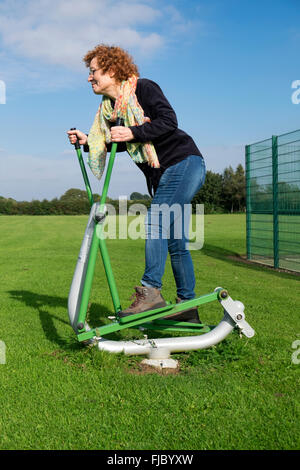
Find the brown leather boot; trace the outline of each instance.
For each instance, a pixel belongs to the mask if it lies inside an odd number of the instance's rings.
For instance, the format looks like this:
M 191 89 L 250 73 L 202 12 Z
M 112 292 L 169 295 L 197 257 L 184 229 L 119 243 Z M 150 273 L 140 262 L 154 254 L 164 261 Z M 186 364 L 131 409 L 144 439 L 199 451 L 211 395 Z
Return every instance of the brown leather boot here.
M 201 322 L 198 315 L 198 309 L 199 308 L 195 307 L 194 308 L 188 309 L 173 315 L 167 316 L 162 319 L 176 321 L 174 320 L 179 321 L 193 323 L 201 324 Z M 179 298 L 176 298 L 176 304 L 183 302 L 185 301 Z
M 126 309 L 118 313 L 119 317 L 125 317 L 132 314 L 141 313 L 150 310 L 155 309 L 166 306 L 166 302 L 162 296 L 159 289 L 142 286 L 135 286 L 134 288 L 136 292 L 131 296 L 131 300 L 136 296 L 136 298 L 132 304 Z

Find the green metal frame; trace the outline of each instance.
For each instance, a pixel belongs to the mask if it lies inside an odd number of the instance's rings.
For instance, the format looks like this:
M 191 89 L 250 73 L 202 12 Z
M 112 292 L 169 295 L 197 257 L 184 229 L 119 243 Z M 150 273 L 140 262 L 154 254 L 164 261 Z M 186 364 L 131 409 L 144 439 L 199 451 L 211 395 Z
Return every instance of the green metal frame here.
M 120 301 L 116 284 L 111 266 L 109 255 L 107 249 L 105 240 L 102 236 L 103 232 L 103 224 L 96 224 L 93 235 L 92 240 L 89 259 L 83 291 L 82 298 L 78 320 L 78 323 L 82 323 L 84 324 L 86 316 L 91 289 L 94 273 L 98 247 L 99 247 L 105 269 L 107 279 L 114 307 L 116 313 L 121 310 Z M 109 162 L 102 193 L 99 211 L 104 213 L 105 203 L 106 199 L 111 175 L 118 144 L 114 143 L 112 146 Z M 89 180 L 87 175 L 83 159 L 81 149 L 76 149 L 80 166 L 86 187 L 89 200 L 91 207 L 94 202 Z
M 213 326 L 159 319 L 167 315 L 176 314 L 183 310 L 185 310 L 210 302 L 223 299 L 228 295 L 226 291 L 221 288 L 212 293 L 184 302 L 184 304 L 168 304 L 161 308 L 140 313 L 121 318 L 118 317 L 118 313 L 122 310 L 115 280 L 112 269 L 108 252 L 103 234 L 103 223 L 105 216 L 105 203 L 117 149 L 117 144 L 113 142 L 100 201 L 99 212 L 102 217 L 98 224 L 96 220 L 92 239 L 84 284 L 83 288 L 77 325 L 78 331 L 77 337 L 79 341 L 83 341 L 102 336 L 127 328 L 142 326 L 148 329 L 158 329 L 188 332 L 206 333 L 215 327 Z M 116 320 L 109 324 L 86 331 L 85 326 L 88 306 L 93 280 L 96 261 L 97 257 L 98 247 L 99 247 L 113 303 L 116 316 Z M 90 204 L 94 203 L 93 197 L 88 177 L 86 171 L 80 147 L 76 149 L 77 155 L 84 180 Z
M 261 141 L 245 146 L 247 206 L 247 259 L 276 268 L 300 272 L 300 225 L 299 220 L 300 212 L 300 129 L 280 135 L 274 135 Z
M 91 206 L 94 204 L 93 194 L 92 193 L 88 177 L 84 163 L 80 146 L 79 147 L 75 147 L 79 163 L 82 173 L 89 201 Z
M 278 248 L 279 234 L 279 229 L 278 206 L 278 136 L 272 136 L 272 179 L 273 201 L 273 248 L 274 268 L 279 268 L 279 252 Z
M 95 328 L 88 331 L 79 331 L 77 337 L 79 341 L 82 341 L 90 339 L 96 336 L 100 337 L 123 329 L 141 326 L 149 329 L 149 322 L 153 322 L 150 328 L 155 329 L 164 329 L 175 331 L 206 333 L 215 327 L 201 324 L 194 324 L 185 322 L 167 321 L 159 320 L 159 318 L 163 317 L 167 314 L 169 315 L 179 313 L 183 308 L 179 303 L 175 305 L 167 305 L 165 307 L 140 313 L 123 318 L 118 321 L 111 322 L 110 324 Z M 203 304 L 221 299 L 220 292 L 225 292 L 221 287 L 218 291 L 208 294 L 202 296 L 192 300 L 184 302 L 184 308 L 187 309 Z M 152 321 L 156 320 L 155 323 Z
M 250 238 L 251 230 L 251 201 L 250 194 L 251 190 L 250 179 L 247 174 L 250 174 L 250 146 L 246 145 L 245 149 L 246 163 L 246 237 L 247 255 L 247 259 L 251 260 L 251 236 Z

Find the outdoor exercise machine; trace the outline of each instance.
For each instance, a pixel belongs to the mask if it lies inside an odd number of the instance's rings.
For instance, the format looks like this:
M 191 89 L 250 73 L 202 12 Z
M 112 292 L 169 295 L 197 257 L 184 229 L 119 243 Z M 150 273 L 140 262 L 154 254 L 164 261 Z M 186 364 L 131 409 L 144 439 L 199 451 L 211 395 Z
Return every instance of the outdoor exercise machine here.
M 241 302 L 233 300 L 225 289 L 218 287 L 211 293 L 177 304 L 168 303 L 164 307 L 120 318 L 118 314 L 122 311 L 117 288 L 106 245 L 103 228 L 106 216 L 106 209 L 105 204 L 117 148 L 117 143 L 112 144 L 111 150 L 105 177 L 100 203 L 95 204 L 81 151 L 81 147 L 77 140 L 75 147 L 91 208 L 68 297 L 68 310 L 70 323 L 80 342 L 94 342 L 100 350 L 104 350 L 114 353 L 121 353 L 139 355 L 147 355 L 153 358 L 167 358 L 170 353 L 188 351 L 208 348 L 220 342 L 225 338 L 236 328 L 248 338 L 254 337 L 255 332 L 245 320 L 244 306 Z M 97 327 L 90 327 L 86 320 L 98 249 L 100 250 L 114 309 L 113 321 L 108 324 Z M 162 319 L 167 315 L 176 314 L 188 309 L 218 300 L 225 313 L 218 326 L 213 326 Z M 117 332 L 129 328 L 137 328 L 143 331 L 150 329 L 169 331 L 178 331 L 190 334 L 187 336 L 152 339 L 145 338 L 140 340 L 116 341 L 105 338 L 108 334 Z M 122 125 L 122 121 L 118 118 L 117 125 Z

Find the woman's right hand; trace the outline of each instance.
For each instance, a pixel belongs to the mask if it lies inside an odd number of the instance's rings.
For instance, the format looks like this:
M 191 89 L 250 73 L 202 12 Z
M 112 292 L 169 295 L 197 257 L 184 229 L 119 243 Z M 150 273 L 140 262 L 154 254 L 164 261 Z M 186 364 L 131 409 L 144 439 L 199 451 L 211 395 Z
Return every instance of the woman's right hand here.
M 88 136 L 84 133 L 77 129 L 75 130 L 71 130 L 67 131 L 68 136 L 71 144 L 75 144 L 78 139 L 80 145 L 84 145 L 87 144 Z

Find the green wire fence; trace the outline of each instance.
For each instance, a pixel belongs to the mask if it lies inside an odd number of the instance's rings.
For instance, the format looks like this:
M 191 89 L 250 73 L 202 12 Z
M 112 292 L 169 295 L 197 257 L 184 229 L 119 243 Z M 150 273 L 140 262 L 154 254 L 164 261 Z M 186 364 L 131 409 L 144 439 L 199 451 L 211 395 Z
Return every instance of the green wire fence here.
M 247 219 L 247 259 L 279 268 L 300 272 L 300 129 L 296 131 L 277 136 L 246 146 L 245 150 L 246 158 Z

